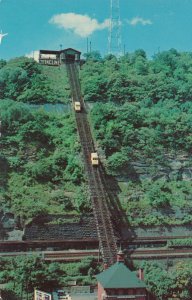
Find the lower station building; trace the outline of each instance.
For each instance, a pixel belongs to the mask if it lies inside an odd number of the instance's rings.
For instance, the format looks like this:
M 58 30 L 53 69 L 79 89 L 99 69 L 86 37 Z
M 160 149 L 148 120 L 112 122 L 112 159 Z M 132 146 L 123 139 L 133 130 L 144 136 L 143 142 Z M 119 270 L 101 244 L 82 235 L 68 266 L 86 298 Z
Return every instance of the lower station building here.
M 122 251 L 120 251 L 117 256 L 117 262 L 113 265 L 96 276 L 98 283 L 98 300 L 147 300 L 147 293 L 146 286 L 142 279 L 142 272 L 140 269 L 139 275 L 139 279 L 133 271 L 132 273 L 124 263 L 124 255 Z
M 40 50 L 39 53 L 39 63 L 44 65 L 57 66 L 64 64 L 68 62 L 73 62 L 80 63 L 80 60 L 81 52 L 72 48 L 69 48 L 58 51 L 56 50 Z

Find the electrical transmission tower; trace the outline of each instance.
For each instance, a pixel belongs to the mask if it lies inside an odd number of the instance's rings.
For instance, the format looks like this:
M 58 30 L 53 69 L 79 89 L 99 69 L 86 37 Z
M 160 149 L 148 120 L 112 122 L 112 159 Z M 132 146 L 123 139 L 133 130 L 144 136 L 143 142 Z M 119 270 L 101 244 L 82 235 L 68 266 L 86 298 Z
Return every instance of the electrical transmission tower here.
M 110 20 L 109 39 L 109 54 L 113 54 L 117 56 L 120 56 L 122 53 L 121 31 L 120 13 L 120 9 L 119 0 L 110 0 Z

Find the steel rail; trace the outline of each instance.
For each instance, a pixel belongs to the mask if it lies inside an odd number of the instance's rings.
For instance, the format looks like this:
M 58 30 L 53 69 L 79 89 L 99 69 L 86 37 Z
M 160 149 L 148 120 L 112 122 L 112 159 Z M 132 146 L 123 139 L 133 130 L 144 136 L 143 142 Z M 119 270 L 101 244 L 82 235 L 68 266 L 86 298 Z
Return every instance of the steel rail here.
M 74 64 L 68 64 L 67 66 L 68 74 L 70 82 L 72 97 L 72 102 L 79 101 L 81 105 L 81 112 L 75 112 L 76 121 L 83 154 L 85 170 L 87 175 L 87 179 L 89 187 L 93 210 L 96 222 L 97 229 L 101 250 L 103 257 L 103 261 L 109 265 L 114 263 L 117 251 L 116 241 L 113 229 L 110 215 L 107 203 L 108 194 L 103 185 L 101 177 L 101 171 L 99 166 L 97 167 L 92 166 L 90 156 L 92 152 L 96 152 L 87 116 L 83 99 L 81 93 L 80 86 L 77 69 Z

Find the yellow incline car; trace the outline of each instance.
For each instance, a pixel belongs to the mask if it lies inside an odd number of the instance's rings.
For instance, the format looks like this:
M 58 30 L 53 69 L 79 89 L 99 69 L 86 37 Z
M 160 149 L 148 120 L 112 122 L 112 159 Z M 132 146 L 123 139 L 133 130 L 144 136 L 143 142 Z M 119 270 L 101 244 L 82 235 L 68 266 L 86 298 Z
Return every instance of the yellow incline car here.
M 74 101 L 74 108 L 76 112 L 80 112 L 81 110 L 81 106 L 80 102 L 76 101 L 75 103 Z
M 92 165 L 96 166 L 99 165 L 99 158 L 97 153 L 91 153 L 91 161 Z

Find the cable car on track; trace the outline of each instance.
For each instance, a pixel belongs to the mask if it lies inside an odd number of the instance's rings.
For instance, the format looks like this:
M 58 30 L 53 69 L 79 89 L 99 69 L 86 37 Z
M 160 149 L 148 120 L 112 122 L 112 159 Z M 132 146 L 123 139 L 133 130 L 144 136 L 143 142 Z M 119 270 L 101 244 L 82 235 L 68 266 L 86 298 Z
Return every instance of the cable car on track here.
M 93 166 L 98 166 L 99 164 L 99 158 L 97 152 L 93 153 L 91 153 L 91 162 Z
M 74 104 L 74 108 L 76 112 L 80 112 L 81 110 L 81 105 L 79 101 L 75 101 Z

